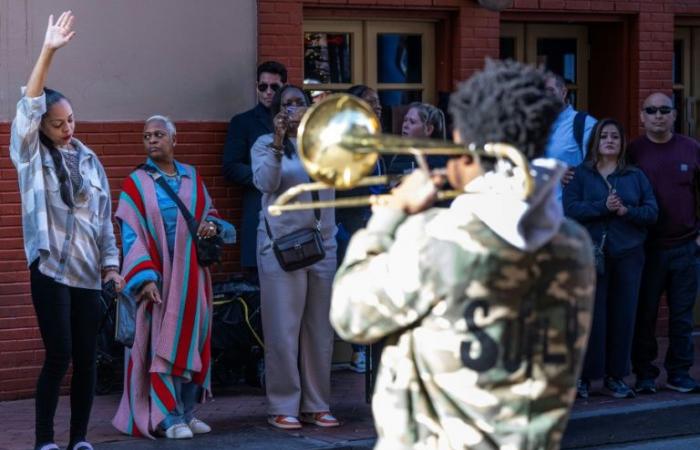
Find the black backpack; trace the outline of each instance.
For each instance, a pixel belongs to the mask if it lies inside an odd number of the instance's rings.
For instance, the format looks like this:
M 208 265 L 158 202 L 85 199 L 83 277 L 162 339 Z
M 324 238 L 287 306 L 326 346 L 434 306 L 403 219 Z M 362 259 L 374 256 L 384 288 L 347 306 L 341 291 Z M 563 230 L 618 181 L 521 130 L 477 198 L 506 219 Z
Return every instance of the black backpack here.
M 576 113 L 573 124 L 573 134 L 575 141 L 577 144 L 582 158 L 582 162 L 585 158 L 585 152 L 583 148 L 583 142 L 585 127 L 585 122 L 588 115 L 586 112 L 580 112 L 580 111 Z

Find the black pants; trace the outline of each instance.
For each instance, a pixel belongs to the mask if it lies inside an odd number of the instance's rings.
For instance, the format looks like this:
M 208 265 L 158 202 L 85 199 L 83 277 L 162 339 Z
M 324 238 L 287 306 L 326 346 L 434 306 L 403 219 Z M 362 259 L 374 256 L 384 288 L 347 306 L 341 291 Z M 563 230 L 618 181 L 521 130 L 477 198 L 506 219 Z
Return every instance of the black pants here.
M 646 259 L 639 301 L 632 357 L 633 369 L 639 379 L 655 379 L 661 371 L 653 363 L 657 356 L 658 350 L 655 332 L 660 298 L 665 290 L 669 313 L 669 344 L 664 364 L 668 376 L 687 376 L 694 361 L 692 332 L 693 328 L 693 309 L 697 293 L 697 276 L 696 267 L 698 260 L 698 247 L 694 241 L 669 248 L 647 248 Z
M 71 413 L 70 438 L 71 444 L 85 439 L 94 395 L 95 379 L 96 339 L 101 316 L 100 291 L 70 287 L 56 282 L 39 271 L 37 259 L 30 268 L 31 293 L 45 349 L 45 360 L 37 384 L 35 403 L 35 436 L 37 445 L 54 441 L 53 421 L 58 401 L 60 385 L 72 358 L 73 366 L 73 373 L 71 385 Z
M 598 379 L 606 375 L 623 379 L 630 372 L 630 360 L 638 296 L 645 256 L 643 247 L 639 246 L 620 257 L 606 257 L 604 274 L 597 276 L 594 312 L 590 335 L 582 372 L 582 379 Z

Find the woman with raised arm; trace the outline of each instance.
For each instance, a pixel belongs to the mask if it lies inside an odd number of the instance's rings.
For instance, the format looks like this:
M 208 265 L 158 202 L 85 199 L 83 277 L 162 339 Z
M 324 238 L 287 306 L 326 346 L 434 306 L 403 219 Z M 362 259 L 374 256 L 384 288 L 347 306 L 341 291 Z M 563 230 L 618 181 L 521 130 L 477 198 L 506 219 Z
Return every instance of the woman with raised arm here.
M 38 379 L 35 400 L 35 450 L 59 450 L 54 441 L 53 421 L 58 400 L 60 384 L 72 359 L 70 442 L 67 448 L 71 450 L 93 450 L 86 438 L 95 385 L 96 339 L 101 316 L 100 295 L 102 283 L 113 281 L 119 291 L 124 282 L 119 273 L 119 256 L 112 225 L 110 191 L 105 172 L 95 153 L 74 137 L 75 125 L 71 103 L 65 96 L 44 86 L 48 71 L 56 51 L 67 44 L 75 35 L 73 28 L 74 16 L 67 10 L 56 21 L 50 16 L 42 49 L 19 102 L 11 131 L 10 152 L 11 160 L 17 169 L 21 194 L 24 247 L 30 270 L 31 295 L 45 349 L 45 359 Z

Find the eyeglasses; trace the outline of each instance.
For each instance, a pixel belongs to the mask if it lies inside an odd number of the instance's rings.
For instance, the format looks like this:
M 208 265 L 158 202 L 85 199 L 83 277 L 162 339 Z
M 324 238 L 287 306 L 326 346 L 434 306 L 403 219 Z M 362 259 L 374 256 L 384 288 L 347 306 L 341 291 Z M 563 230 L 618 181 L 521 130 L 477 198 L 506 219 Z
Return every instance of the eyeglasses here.
M 281 85 L 276 83 L 269 84 L 267 83 L 259 83 L 257 87 L 260 92 L 265 92 L 269 89 L 268 88 L 272 90 L 273 92 L 277 92 L 281 87 Z
M 659 111 L 662 115 L 666 115 L 670 113 L 673 109 L 672 107 L 666 106 L 654 107 L 656 106 L 648 106 L 643 109 L 646 114 L 651 115 L 655 115 Z
M 161 139 L 168 135 L 167 134 L 167 133 L 160 131 L 156 131 L 152 133 L 146 131 L 143 135 L 143 139 L 146 141 L 149 141 L 153 135 L 156 139 Z

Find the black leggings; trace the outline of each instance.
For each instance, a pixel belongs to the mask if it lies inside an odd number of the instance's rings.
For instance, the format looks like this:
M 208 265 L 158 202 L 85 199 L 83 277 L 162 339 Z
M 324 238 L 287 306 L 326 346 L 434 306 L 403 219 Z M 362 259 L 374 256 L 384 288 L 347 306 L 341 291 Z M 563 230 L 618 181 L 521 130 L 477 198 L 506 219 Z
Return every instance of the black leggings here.
M 54 441 L 53 421 L 58 401 L 60 385 L 72 358 L 73 372 L 70 395 L 71 409 L 70 442 L 74 443 L 85 439 L 94 395 L 95 381 L 96 339 L 101 316 L 100 291 L 88 289 L 70 287 L 57 282 L 39 272 L 37 259 L 30 267 L 31 293 L 45 349 L 45 360 L 37 384 L 35 403 L 35 436 L 37 445 Z

